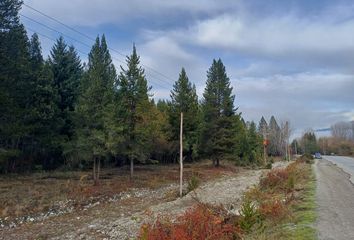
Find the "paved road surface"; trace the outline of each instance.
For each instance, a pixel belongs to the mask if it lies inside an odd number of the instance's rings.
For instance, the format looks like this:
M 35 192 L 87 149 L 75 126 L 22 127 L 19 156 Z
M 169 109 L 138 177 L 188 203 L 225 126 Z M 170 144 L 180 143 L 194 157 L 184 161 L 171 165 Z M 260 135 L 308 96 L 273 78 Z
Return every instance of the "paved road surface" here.
M 354 184 L 354 158 L 349 157 L 335 156 L 323 156 L 323 158 L 330 161 L 336 165 L 347 173 L 351 175 L 350 181 Z
M 348 159 L 340 157 L 331 158 L 325 157 L 323 158 L 325 159 L 317 160 L 314 166 L 317 180 L 316 198 L 318 207 L 318 219 L 316 225 L 318 232 L 318 236 L 320 240 L 342 240 L 354 239 L 354 184 L 349 180 L 350 175 L 335 165 L 331 162 L 326 160 L 327 158 L 332 161 L 336 161 L 336 163 L 341 162 L 341 164 L 350 163 Z

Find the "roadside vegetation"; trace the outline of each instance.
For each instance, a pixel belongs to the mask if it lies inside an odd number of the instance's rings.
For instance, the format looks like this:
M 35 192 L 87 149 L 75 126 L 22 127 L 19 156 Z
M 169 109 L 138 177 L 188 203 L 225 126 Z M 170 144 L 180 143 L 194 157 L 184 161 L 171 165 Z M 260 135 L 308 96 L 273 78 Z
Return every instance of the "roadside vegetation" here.
M 151 223 L 144 224 L 141 228 L 139 239 L 149 240 L 162 239 L 255 239 L 315 239 L 316 236 L 313 224 L 316 218 L 315 211 L 314 187 L 315 181 L 311 167 L 312 159 L 305 156 L 292 163 L 285 168 L 279 168 L 268 171 L 262 178 L 259 185 L 246 192 L 240 209 L 237 214 L 232 213 L 221 206 L 214 206 L 198 203 L 195 207 L 190 209 L 184 214 L 176 219 L 172 216 L 164 216 Z

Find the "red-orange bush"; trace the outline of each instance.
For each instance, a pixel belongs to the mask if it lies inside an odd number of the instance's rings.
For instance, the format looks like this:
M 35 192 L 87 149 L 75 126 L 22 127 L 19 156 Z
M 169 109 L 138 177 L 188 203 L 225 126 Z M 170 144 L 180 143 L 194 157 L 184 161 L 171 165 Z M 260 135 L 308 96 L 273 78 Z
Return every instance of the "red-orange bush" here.
M 192 240 L 199 239 L 201 240 L 206 239 L 215 240 L 238 239 L 241 233 L 240 229 L 228 218 L 225 210 L 221 208 L 216 208 L 204 205 L 197 205 L 197 206 L 187 211 L 185 214 L 178 218 L 176 222 L 172 222 L 171 220 L 158 220 L 153 224 L 144 224 L 141 228 L 139 239 L 146 240 Z
M 260 182 L 260 186 L 263 188 L 272 189 L 279 187 L 281 187 L 286 180 L 287 180 L 289 176 L 289 171 L 288 173 L 287 169 L 274 169 L 267 173 L 266 177 L 262 178 Z
M 278 221 L 282 219 L 288 215 L 289 211 L 285 203 L 284 203 L 280 200 L 269 200 L 271 201 L 266 201 L 260 204 L 259 209 L 260 214 L 266 218 L 267 219 L 274 221 Z

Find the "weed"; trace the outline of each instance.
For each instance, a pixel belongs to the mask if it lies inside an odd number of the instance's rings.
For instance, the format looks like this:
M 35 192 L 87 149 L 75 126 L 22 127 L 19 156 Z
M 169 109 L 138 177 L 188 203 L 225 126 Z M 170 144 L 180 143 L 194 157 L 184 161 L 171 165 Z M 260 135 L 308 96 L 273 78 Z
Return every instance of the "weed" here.
M 272 163 L 270 162 L 268 162 L 265 167 L 267 169 L 272 169 Z
M 187 192 L 190 192 L 195 190 L 200 184 L 200 180 L 194 173 L 190 179 L 189 179 L 187 188 Z
M 261 226 L 262 222 L 262 218 L 256 206 L 251 201 L 247 200 L 242 204 L 240 212 L 241 219 L 240 222 L 240 225 L 241 229 L 246 232 L 250 232 L 254 226 Z

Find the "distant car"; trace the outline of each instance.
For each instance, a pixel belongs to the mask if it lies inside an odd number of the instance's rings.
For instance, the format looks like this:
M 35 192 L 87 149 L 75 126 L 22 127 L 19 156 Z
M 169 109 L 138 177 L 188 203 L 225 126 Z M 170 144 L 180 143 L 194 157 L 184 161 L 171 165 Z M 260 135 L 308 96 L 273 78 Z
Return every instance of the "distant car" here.
M 317 159 L 322 159 L 322 158 L 321 154 L 317 152 L 318 153 L 315 153 L 314 157 Z

